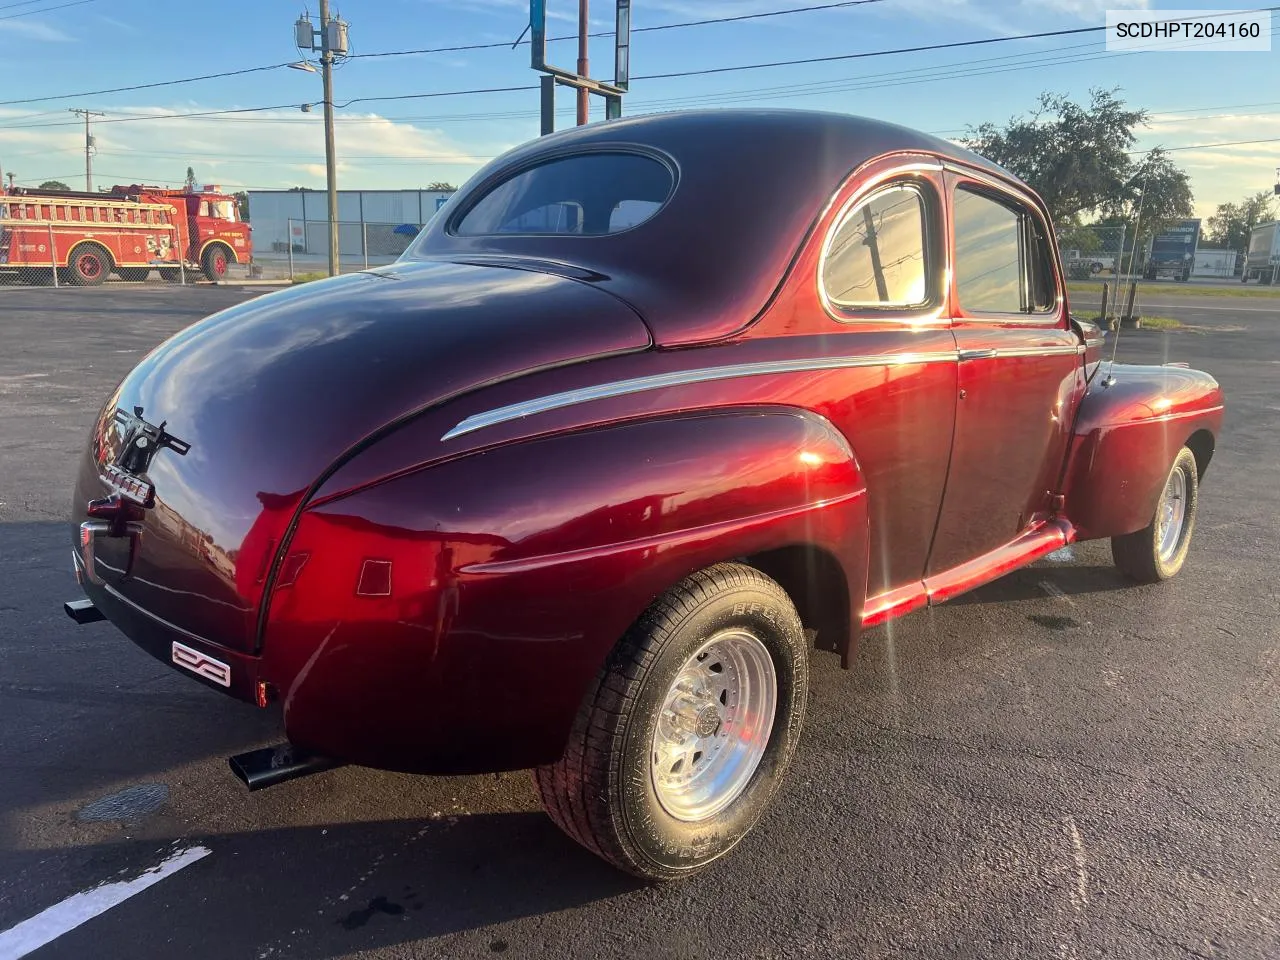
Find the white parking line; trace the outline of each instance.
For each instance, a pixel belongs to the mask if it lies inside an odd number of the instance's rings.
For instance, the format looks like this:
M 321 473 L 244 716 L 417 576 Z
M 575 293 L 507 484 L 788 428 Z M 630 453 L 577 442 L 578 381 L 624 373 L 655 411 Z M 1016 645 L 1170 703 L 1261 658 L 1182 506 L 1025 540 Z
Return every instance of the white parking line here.
M 1055 584 L 1046 580 L 1042 580 L 1038 584 L 1044 592 L 1054 599 L 1074 606 L 1074 604 L 1068 595 L 1059 587 Z
M 0 934 L 0 960 L 18 960 L 171 875 L 208 855 L 211 851 L 201 845 L 179 850 L 154 867 L 133 880 L 105 883 L 75 894 Z

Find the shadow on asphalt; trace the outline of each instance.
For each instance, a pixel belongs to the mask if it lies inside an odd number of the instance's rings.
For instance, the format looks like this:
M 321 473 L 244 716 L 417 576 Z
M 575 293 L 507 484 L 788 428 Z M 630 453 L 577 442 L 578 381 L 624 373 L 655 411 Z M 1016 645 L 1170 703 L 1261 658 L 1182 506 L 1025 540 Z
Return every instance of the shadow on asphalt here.
M 138 956 L 203 956 L 214 942 L 219 956 L 337 958 L 377 949 L 425 941 L 527 917 L 551 915 L 643 889 L 644 883 L 617 871 L 565 838 L 542 813 L 516 813 L 330 824 L 182 838 L 179 847 L 206 846 L 211 855 L 155 889 L 155 896 L 126 903 L 112 910 L 112 926 L 137 931 L 131 938 Z M 117 864 L 130 865 L 132 874 L 174 849 L 174 844 L 155 839 L 20 854 L 9 859 L 16 877 L 33 867 L 65 858 L 67 871 L 95 862 L 96 872 L 110 874 Z M 81 928 L 59 939 L 57 956 L 90 956 L 95 942 L 91 929 Z M 506 951 L 508 944 L 498 938 L 487 945 L 495 953 Z M 200 882 L 203 870 L 229 882 Z M 190 900 L 190 889 L 202 891 L 198 904 Z
M 1015 571 L 997 580 L 948 601 L 946 605 L 954 607 L 982 604 L 1002 604 L 1016 601 L 1045 599 L 1048 593 L 1041 584 L 1047 582 L 1069 596 L 1074 596 L 1134 590 L 1138 585 L 1124 578 L 1114 566 L 1081 566 L 1043 562 Z

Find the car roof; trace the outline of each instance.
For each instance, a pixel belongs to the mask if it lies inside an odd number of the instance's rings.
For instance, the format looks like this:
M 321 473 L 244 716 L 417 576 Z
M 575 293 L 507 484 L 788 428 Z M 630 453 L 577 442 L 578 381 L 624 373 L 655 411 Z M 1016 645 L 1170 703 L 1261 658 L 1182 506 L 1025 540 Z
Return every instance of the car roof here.
M 841 184 L 859 167 L 878 156 L 903 152 L 925 153 L 977 167 L 1003 180 L 1022 185 L 1011 173 L 979 155 L 939 137 L 880 120 L 832 112 L 780 109 L 702 109 L 629 117 L 572 128 L 535 139 L 495 159 L 466 184 L 412 245 L 406 257 L 500 256 L 542 258 L 592 271 L 594 281 L 629 301 L 648 322 L 658 342 L 687 342 L 739 329 L 767 305 L 804 238 Z M 611 148 L 657 152 L 671 159 L 678 172 L 678 184 L 664 208 L 635 228 L 606 236 L 454 236 L 448 230 L 471 201 L 518 170 L 560 156 Z

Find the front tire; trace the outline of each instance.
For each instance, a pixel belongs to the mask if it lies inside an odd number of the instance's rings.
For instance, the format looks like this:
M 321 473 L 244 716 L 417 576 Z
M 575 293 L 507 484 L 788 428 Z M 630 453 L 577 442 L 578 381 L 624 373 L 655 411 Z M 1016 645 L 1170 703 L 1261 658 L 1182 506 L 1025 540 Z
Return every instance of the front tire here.
M 1123 574 L 1140 583 L 1153 583 L 1169 579 L 1178 573 L 1185 562 L 1194 528 L 1198 503 L 1198 469 L 1193 453 L 1189 448 L 1183 447 L 1173 463 L 1150 524 L 1141 530 L 1111 539 L 1113 558 L 1116 565 Z
M 689 877 L 731 850 L 753 827 L 779 788 L 798 741 L 808 690 L 808 652 L 803 628 L 791 600 L 778 584 L 751 567 L 726 562 L 691 575 L 654 602 L 613 649 L 585 697 L 561 760 L 535 770 L 535 781 L 548 815 L 570 837 L 621 869 L 650 881 Z
M 202 267 L 206 278 L 212 281 L 219 281 L 225 279 L 228 271 L 229 257 L 225 248 L 218 246 L 212 246 L 204 254 L 202 260 Z

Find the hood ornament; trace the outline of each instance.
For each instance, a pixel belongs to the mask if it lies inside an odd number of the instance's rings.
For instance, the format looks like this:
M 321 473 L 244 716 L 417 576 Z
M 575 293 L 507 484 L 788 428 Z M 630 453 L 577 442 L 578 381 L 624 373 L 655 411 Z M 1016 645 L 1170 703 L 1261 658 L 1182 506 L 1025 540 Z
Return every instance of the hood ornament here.
M 131 413 L 121 408 L 116 411 L 114 421 L 123 427 L 123 440 L 114 465 L 126 473 L 136 476 L 145 475 L 156 454 L 162 449 L 171 449 L 180 455 L 186 455 L 191 445 L 166 432 L 167 419 L 158 425 L 152 425 L 143 419 L 144 408 L 136 405 Z

